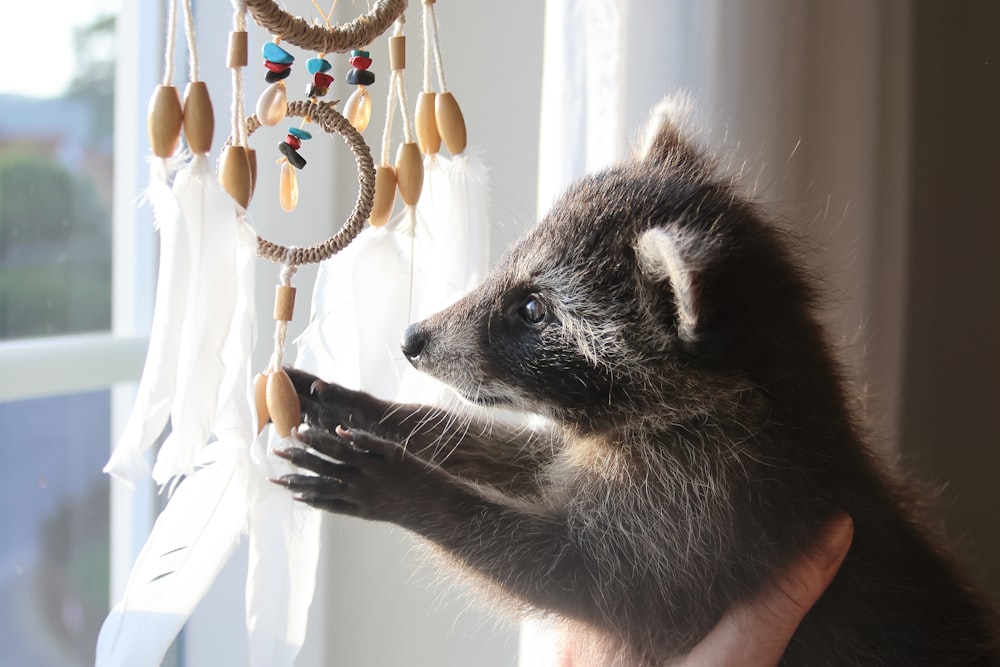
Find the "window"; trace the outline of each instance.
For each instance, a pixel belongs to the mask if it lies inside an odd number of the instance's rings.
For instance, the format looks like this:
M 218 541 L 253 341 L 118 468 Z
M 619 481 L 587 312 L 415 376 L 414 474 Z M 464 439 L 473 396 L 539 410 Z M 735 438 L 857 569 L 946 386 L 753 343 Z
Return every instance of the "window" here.
M 134 340 L 111 346 L 112 286 L 113 132 L 116 2 L 105 0 L 91 3 L 7 3 L 0 10 L 0 19 L 7 26 L 44 26 L 49 36 L 41 49 L 36 30 L 7 31 L 6 47 L 31 59 L 31 66 L 8 67 L 0 83 L 0 276 L 0 548 L 0 643 L 10 664 L 48 666 L 92 664 L 96 634 L 108 609 L 110 544 L 109 481 L 101 472 L 111 434 L 112 380 L 121 376 L 111 358 L 142 355 Z M 84 364 L 67 363 L 79 355 L 86 355 Z

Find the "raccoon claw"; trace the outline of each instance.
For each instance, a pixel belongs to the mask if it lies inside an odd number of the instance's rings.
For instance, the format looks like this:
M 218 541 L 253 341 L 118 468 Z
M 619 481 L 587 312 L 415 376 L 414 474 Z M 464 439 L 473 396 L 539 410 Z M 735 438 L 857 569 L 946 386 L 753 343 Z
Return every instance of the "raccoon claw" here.
M 276 454 L 311 474 L 289 474 L 270 481 L 293 492 L 295 498 L 320 509 L 377 520 L 393 520 L 411 508 L 415 494 L 412 489 L 414 482 L 426 483 L 419 473 L 431 471 L 429 467 L 405 452 L 402 446 L 365 432 L 337 427 L 335 434 L 318 430 L 295 433 L 294 438 L 306 446 L 275 450 Z
M 366 395 L 323 380 L 307 372 L 292 368 L 285 368 L 286 372 L 290 378 L 299 398 L 302 416 L 307 423 L 331 430 L 340 424 L 366 423 L 364 400 L 372 400 Z

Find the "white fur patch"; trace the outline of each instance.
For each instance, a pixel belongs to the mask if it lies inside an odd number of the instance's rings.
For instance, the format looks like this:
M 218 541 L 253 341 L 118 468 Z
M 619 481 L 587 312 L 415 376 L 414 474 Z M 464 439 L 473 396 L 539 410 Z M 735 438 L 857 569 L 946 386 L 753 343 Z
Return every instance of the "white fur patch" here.
M 652 228 L 643 233 L 639 239 L 636 250 L 641 269 L 648 275 L 669 281 L 674 292 L 679 321 L 677 326 L 682 339 L 689 340 L 694 338 L 697 322 L 697 307 L 692 289 L 692 271 L 689 262 L 684 259 L 681 247 L 683 243 L 676 233 L 664 228 Z

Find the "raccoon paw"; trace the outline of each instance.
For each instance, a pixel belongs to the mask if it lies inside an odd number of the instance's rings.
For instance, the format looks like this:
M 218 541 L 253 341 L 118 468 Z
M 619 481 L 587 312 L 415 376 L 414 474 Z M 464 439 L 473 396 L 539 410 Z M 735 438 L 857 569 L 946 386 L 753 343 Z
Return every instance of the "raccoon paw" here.
M 367 428 L 369 424 L 369 404 L 373 399 L 362 392 L 351 390 L 336 384 L 326 382 L 308 372 L 292 368 L 284 368 L 291 380 L 300 401 L 302 416 L 307 423 L 332 431 L 342 424 L 354 428 Z
M 433 468 L 408 452 L 400 445 L 365 432 L 349 430 L 338 427 L 335 434 L 317 430 L 293 434 L 307 448 L 295 447 L 275 451 L 277 455 L 314 474 L 290 474 L 271 481 L 292 491 L 297 499 L 317 508 L 373 520 L 384 520 L 401 523 L 405 514 L 413 511 L 419 489 L 426 481 L 425 475 L 434 473 Z

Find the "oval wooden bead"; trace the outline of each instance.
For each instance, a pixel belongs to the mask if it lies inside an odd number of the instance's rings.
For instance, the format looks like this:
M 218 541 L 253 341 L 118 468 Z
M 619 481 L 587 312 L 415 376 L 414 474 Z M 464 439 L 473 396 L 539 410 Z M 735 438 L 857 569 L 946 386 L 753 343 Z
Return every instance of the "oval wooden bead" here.
M 435 112 L 438 130 L 451 155 L 457 155 L 465 151 L 467 139 L 464 117 L 457 102 L 451 93 L 447 92 L 436 95 Z
M 273 320 L 287 322 L 293 320 L 294 305 L 296 292 L 296 288 L 288 285 L 277 285 L 275 291 L 275 300 L 273 312 Z
M 279 202 L 282 209 L 286 212 L 291 212 L 295 210 L 297 206 L 299 197 L 299 190 L 297 180 L 297 170 L 288 161 L 281 163 L 279 186 Z M 275 317 L 277 320 L 277 302 L 275 305 Z
M 270 419 L 266 401 L 266 394 L 267 374 L 262 373 L 255 376 L 253 382 L 254 396 L 257 418 L 257 433 L 260 433 Z
M 257 178 L 257 161 L 255 149 L 247 148 L 245 150 L 249 166 L 251 179 L 251 199 L 255 190 Z
M 248 47 L 247 32 L 243 31 L 234 31 L 229 33 L 227 64 L 227 68 L 239 68 L 246 67 L 248 63 Z
M 219 171 L 219 180 L 223 188 L 244 208 L 248 207 L 252 190 L 252 179 L 249 161 L 244 146 L 231 146 L 226 147 L 221 157 Z
M 344 107 L 344 116 L 354 127 L 359 133 L 364 132 L 369 124 L 371 116 L 372 106 L 370 98 L 365 88 L 361 85 L 348 99 Z
M 199 154 L 209 153 L 214 131 L 214 115 L 212 105 L 207 86 L 203 81 L 188 82 L 185 92 L 183 108 L 183 127 L 188 146 L 192 153 Z
M 414 206 L 418 201 L 421 193 L 423 181 L 423 165 L 420 151 L 416 143 L 408 142 L 400 144 L 396 158 L 395 168 L 397 184 L 401 197 L 407 206 Z
M 406 65 L 405 52 L 405 35 L 397 35 L 389 38 L 389 57 L 390 67 L 392 71 L 399 71 L 404 70 Z
M 421 92 L 418 97 L 415 112 L 415 123 L 417 138 L 421 151 L 426 154 L 436 154 L 440 151 L 441 137 L 437 125 L 435 114 L 435 92 Z
M 154 91 L 149 104 L 148 111 L 147 126 L 150 143 L 153 154 L 158 157 L 165 158 L 172 156 L 176 150 L 179 142 L 183 120 L 183 111 L 178 91 L 175 87 L 159 85 Z
M 372 226 L 380 227 L 386 224 L 391 216 L 395 201 L 396 189 L 396 178 L 394 168 L 389 165 L 381 165 L 376 168 L 373 202 L 369 217 L 369 222 Z
M 289 436 L 292 429 L 301 423 L 301 407 L 299 399 L 293 384 L 284 369 L 271 372 L 267 377 L 265 393 L 268 412 L 277 432 L 280 437 L 285 438 Z

